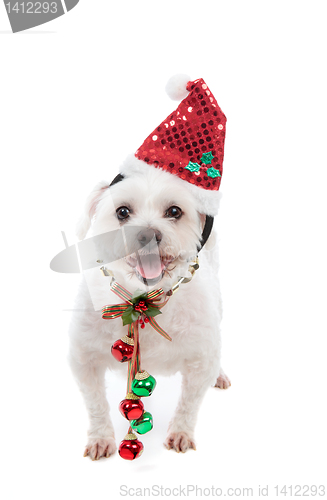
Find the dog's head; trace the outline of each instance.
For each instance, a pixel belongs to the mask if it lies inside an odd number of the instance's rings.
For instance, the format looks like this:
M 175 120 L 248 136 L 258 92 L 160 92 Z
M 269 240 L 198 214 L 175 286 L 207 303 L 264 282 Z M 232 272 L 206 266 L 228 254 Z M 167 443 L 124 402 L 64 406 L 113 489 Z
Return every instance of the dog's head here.
M 107 182 L 97 185 L 87 200 L 86 211 L 78 226 L 78 236 L 83 239 L 92 221 L 92 236 L 106 233 L 108 238 L 99 242 L 97 250 L 100 258 L 114 274 L 117 280 L 123 279 L 131 283 L 131 288 L 140 288 L 140 285 L 168 287 L 180 276 L 186 276 L 189 263 L 196 256 L 201 238 L 205 217 L 200 213 L 197 201 L 183 181 L 168 173 L 156 168 L 150 168 L 143 164 L 142 168 L 138 168 L 123 177 L 121 181 L 109 186 Z

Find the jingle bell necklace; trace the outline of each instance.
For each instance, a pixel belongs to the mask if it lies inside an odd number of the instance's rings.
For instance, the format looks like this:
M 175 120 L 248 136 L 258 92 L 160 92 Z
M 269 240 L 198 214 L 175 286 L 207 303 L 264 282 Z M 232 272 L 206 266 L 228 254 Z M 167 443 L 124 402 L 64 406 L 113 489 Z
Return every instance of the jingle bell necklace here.
M 178 291 L 180 285 L 189 282 L 199 266 L 197 257 L 194 262 L 189 266 L 190 278 L 180 277 L 172 289 L 165 293 L 162 288 L 148 292 L 137 290 L 132 294 L 119 284 L 115 280 L 112 272 L 103 266 L 100 269 L 103 275 L 111 277 L 111 289 L 124 303 L 105 306 L 102 310 L 102 319 L 113 319 L 121 317 L 124 326 L 128 326 L 128 333 L 112 345 L 111 352 L 115 359 L 120 362 L 128 362 L 127 393 L 125 398 L 120 402 L 119 407 L 120 412 L 129 422 L 129 429 L 124 439 L 119 445 L 118 452 L 123 459 L 134 460 L 142 454 L 144 448 L 142 443 L 137 437 L 135 433 L 142 435 L 150 431 L 153 427 L 153 419 L 152 414 L 144 410 L 144 405 L 140 398 L 150 396 L 155 389 L 156 381 L 147 371 L 141 369 L 141 356 L 139 338 L 139 326 L 142 330 L 148 324 L 167 340 L 172 341 L 171 337 L 158 324 L 154 318 L 161 313 L 161 309 L 165 306 L 172 295 Z

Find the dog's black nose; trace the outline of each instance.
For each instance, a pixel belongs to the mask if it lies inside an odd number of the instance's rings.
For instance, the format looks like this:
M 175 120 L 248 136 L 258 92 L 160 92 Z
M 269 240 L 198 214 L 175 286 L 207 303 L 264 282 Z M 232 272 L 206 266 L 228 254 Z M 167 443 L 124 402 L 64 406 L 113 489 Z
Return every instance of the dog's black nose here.
M 140 231 L 137 236 L 138 241 L 144 246 L 145 245 L 155 238 L 157 243 L 160 243 L 162 239 L 162 235 L 160 231 L 149 228 L 144 230 Z

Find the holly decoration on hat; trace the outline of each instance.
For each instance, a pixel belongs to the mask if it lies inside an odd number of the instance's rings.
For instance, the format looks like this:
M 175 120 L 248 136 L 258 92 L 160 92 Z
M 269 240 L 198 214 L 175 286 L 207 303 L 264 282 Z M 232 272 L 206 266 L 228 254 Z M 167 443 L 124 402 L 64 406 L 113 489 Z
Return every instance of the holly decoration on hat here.
M 211 151 L 207 153 L 202 154 L 201 161 L 206 164 L 211 164 L 214 157 Z
M 218 170 L 212 167 L 207 170 L 207 175 L 212 178 L 221 177 L 221 176 Z
M 187 165 L 186 167 L 185 165 L 185 169 L 189 170 L 191 172 L 199 172 L 200 168 L 200 165 L 198 163 L 194 163 L 190 161 Z
M 203 166 L 201 168 L 198 163 L 194 163 L 190 161 L 184 168 L 196 174 L 200 174 L 200 168 L 204 169 L 206 166 L 211 165 L 213 158 L 214 160 L 214 156 L 210 150 L 209 152 L 203 153 L 201 159 L 202 164 L 203 162 Z M 206 172 L 205 172 L 207 176 L 212 178 L 221 177 L 219 170 L 218 170 L 211 166 L 211 167 L 207 168 Z
M 209 153 L 204 153 L 201 158 L 201 161 L 205 164 L 210 166 L 214 157 L 211 151 L 207 152 Z M 211 166 L 212 167 L 208 168 L 206 172 L 207 176 L 212 178 L 221 177 L 220 171 Z

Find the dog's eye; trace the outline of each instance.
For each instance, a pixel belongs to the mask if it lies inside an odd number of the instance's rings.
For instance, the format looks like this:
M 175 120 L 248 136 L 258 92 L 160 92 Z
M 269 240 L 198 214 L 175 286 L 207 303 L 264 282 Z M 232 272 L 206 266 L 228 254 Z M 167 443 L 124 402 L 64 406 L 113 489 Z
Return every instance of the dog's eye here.
M 130 210 L 128 207 L 122 206 L 124 207 L 120 207 L 116 210 L 117 218 L 120 220 L 125 220 L 128 218 L 131 211 Z
M 166 210 L 165 215 L 165 216 L 169 218 L 173 218 L 177 219 L 181 217 L 182 215 L 182 209 L 177 206 L 172 206 Z

